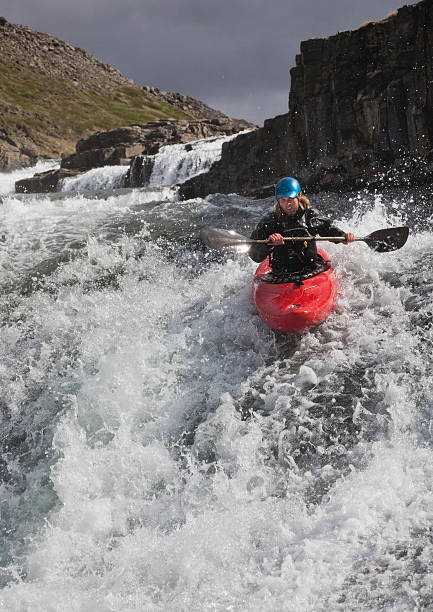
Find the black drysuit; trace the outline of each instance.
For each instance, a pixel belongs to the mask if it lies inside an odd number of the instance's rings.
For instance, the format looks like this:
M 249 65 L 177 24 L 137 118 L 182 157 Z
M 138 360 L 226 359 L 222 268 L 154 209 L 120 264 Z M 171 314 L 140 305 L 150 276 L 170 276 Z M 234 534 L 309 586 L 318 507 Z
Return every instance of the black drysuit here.
M 317 235 L 328 236 L 344 236 L 345 232 L 332 225 L 331 221 L 320 216 L 316 210 L 310 209 L 305 212 L 300 206 L 295 215 L 288 215 L 282 212 L 279 218 L 275 212 L 270 213 L 261 220 L 251 235 L 251 239 L 265 239 L 274 233 L 278 233 L 285 237 L 290 236 L 313 236 Z M 254 261 L 259 262 L 266 258 L 271 252 L 271 267 L 274 272 L 294 272 L 314 269 L 316 262 L 317 250 L 315 240 L 287 242 L 283 245 L 271 247 L 259 244 L 250 246 L 249 255 Z

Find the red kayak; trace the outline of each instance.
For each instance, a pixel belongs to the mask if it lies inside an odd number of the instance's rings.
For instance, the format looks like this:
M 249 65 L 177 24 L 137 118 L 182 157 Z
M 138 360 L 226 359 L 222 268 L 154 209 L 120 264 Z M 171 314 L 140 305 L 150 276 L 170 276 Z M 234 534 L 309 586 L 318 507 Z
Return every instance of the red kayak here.
M 326 252 L 319 249 L 318 253 L 323 259 L 323 263 L 311 274 L 302 276 L 294 282 L 281 282 L 272 272 L 267 259 L 262 262 L 257 269 L 254 277 L 252 287 L 254 300 L 258 311 L 261 317 L 270 328 L 278 331 L 299 333 L 317 325 L 325 320 L 331 313 L 336 303 L 338 286 L 338 280 L 331 266 Z

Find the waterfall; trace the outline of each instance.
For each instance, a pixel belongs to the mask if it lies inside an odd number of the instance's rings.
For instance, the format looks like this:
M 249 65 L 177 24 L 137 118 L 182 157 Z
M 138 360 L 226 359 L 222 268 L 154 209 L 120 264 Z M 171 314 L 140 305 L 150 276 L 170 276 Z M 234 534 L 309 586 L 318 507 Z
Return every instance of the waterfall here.
M 235 138 L 241 133 L 245 133 L 250 130 L 223 137 L 212 137 L 191 142 L 164 146 L 156 155 L 138 156 L 133 160 L 129 174 L 124 185 L 129 187 L 148 186 L 152 187 L 166 185 L 180 184 L 199 174 L 208 171 L 212 164 L 221 158 L 223 144 Z

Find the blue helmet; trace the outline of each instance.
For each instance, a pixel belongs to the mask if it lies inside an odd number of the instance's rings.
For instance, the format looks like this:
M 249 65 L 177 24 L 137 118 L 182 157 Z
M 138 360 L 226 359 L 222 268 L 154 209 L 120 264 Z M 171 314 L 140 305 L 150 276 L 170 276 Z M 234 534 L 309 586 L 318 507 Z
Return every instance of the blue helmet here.
M 285 177 L 280 179 L 276 185 L 275 195 L 277 199 L 284 197 L 288 197 L 293 198 L 297 197 L 301 190 L 301 186 L 299 182 L 295 179 L 290 177 Z

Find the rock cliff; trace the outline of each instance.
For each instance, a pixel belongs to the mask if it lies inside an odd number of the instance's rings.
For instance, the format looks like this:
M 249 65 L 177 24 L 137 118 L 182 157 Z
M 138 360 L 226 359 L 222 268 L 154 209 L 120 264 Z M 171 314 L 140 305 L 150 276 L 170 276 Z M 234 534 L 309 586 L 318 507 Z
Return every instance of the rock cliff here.
M 355 31 L 342 33 L 330 38 L 313 40 L 302 43 L 296 67 L 291 70 L 292 82 L 289 103 L 289 119 L 292 135 L 292 165 L 305 183 L 322 187 L 339 187 L 348 184 L 358 185 L 377 180 L 391 168 L 413 171 L 410 161 L 419 158 L 426 161 L 433 142 L 433 65 L 433 2 L 426 0 L 416 5 L 403 7 L 381 22 L 370 23 Z
M 263 128 L 250 135 L 241 136 L 224 146 L 221 159 L 207 174 L 193 178 L 182 186 L 183 197 L 201 196 L 214 191 L 248 193 L 254 188 L 257 194 L 269 192 L 266 186 L 282 175 L 296 175 L 304 186 L 314 189 L 339 189 L 359 187 L 380 182 L 386 174 L 400 181 L 429 181 L 433 179 L 433 0 L 424 0 L 418 4 L 403 7 L 380 22 L 368 23 L 354 31 L 343 32 L 328 38 L 303 41 L 295 66 L 291 70 L 291 84 L 288 114 L 268 120 Z

